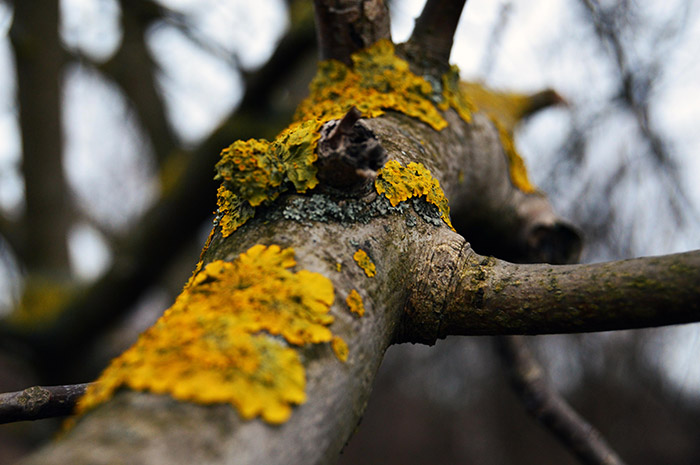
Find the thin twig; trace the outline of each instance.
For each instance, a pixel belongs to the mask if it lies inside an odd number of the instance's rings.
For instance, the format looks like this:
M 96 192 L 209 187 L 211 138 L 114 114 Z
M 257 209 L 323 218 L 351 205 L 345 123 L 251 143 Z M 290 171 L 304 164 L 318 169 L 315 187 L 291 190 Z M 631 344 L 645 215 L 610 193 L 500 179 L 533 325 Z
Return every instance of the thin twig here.
M 544 376 L 543 371 L 527 347 L 522 337 L 512 336 L 497 338 L 499 351 L 505 364 L 508 368 L 513 388 L 530 414 L 538 420 L 572 452 L 582 463 L 590 465 L 624 465 L 623 461 L 611 448 L 597 430 L 572 409 L 564 399 L 550 387 Z
M 76 402 L 85 392 L 89 383 L 59 386 L 34 386 L 20 391 L 0 394 L 0 424 L 22 421 L 36 420 L 69 415 L 73 412 Z

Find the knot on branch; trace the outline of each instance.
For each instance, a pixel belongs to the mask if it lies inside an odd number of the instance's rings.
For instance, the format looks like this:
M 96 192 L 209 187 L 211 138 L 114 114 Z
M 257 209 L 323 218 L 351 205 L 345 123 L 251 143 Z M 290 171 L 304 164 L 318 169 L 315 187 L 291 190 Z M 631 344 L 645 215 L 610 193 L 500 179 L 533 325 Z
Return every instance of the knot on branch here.
M 375 179 L 377 171 L 385 164 L 387 156 L 386 152 L 372 131 L 360 120 L 361 112 L 353 106 L 342 119 L 329 121 L 321 128 L 321 136 L 318 146 L 318 177 L 321 183 L 339 189 L 356 189 L 365 185 Z

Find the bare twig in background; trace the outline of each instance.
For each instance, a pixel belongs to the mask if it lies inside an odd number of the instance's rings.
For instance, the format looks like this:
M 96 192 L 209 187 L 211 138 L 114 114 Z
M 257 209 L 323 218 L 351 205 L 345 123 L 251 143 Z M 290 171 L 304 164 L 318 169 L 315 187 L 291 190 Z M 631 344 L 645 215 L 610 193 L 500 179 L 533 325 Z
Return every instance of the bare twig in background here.
M 34 272 L 64 275 L 69 268 L 67 238 L 73 214 L 70 194 L 63 169 L 63 139 L 61 123 L 61 86 L 59 78 L 66 62 L 58 31 L 59 5 L 55 1 L 15 2 L 12 26 L 10 32 L 17 72 L 17 83 L 22 144 L 22 171 L 24 182 L 26 207 L 21 222 L 22 231 L 20 236 L 23 240 L 16 252 L 27 269 Z M 43 46 L 37 46 L 35 40 L 40 37 Z
M 541 368 L 528 349 L 522 337 L 497 338 L 498 348 L 504 362 L 508 368 L 514 389 L 521 399 L 526 409 L 559 439 L 582 463 L 590 465 L 623 465 L 624 463 L 610 447 L 598 431 L 577 414 L 558 393 L 549 386 Z
M 603 8 L 597 0 L 581 0 L 595 31 L 602 43 L 609 46 L 616 66 L 620 87 L 617 101 L 622 103 L 633 114 L 640 132 L 648 145 L 649 153 L 663 177 L 663 181 L 669 193 L 668 203 L 677 221 L 683 223 L 690 217 L 697 217 L 698 212 L 684 190 L 677 162 L 674 157 L 669 142 L 650 122 L 650 98 L 655 84 L 663 68 L 662 63 L 667 57 L 666 53 L 653 54 L 646 64 L 632 63 L 617 24 L 623 20 L 615 15 L 625 14 L 627 6 L 614 7 L 610 9 Z M 663 27 L 667 34 L 674 35 L 673 29 L 682 29 L 682 25 L 677 27 Z M 686 15 L 681 15 L 681 24 Z
M 70 415 L 79 397 L 83 395 L 89 383 L 72 385 L 56 386 L 34 386 L 20 391 L 0 394 L 0 424 L 22 421 L 35 420 Z

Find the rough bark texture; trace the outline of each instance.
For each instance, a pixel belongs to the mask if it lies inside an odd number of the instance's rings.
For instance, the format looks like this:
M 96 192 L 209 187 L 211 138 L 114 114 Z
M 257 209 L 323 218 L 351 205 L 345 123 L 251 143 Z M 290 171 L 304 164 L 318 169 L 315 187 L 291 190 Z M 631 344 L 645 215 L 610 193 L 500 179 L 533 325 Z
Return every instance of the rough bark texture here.
M 462 271 L 461 280 L 440 322 L 439 337 L 451 334 L 528 334 L 561 333 L 614 330 L 677 324 L 697 321 L 700 314 L 700 251 L 598 264 L 553 266 L 544 264 L 530 265 L 516 265 L 494 259 L 474 256 L 468 259 L 469 265 Z
M 427 0 L 421 15 L 417 18 L 413 32 L 405 48 L 406 53 L 411 57 L 415 66 L 423 72 L 439 77 L 449 69 L 449 61 L 455 33 L 466 0 Z
M 389 14 L 386 5 L 383 0 L 315 0 L 314 4 L 320 55 L 321 60 L 334 59 L 349 65 L 353 64 L 349 56 L 354 52 L 367 47 L 381 39 L 390 38 Z

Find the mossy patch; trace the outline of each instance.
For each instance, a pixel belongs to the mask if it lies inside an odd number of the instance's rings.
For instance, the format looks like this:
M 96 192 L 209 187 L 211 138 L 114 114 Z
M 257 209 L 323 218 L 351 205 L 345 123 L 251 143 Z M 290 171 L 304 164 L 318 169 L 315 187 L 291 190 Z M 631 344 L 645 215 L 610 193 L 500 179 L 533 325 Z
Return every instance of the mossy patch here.
M 282 249 L 278 246 L 255 245 L 233 262 L 215 261 L 204 267 L 184 290 L 175 303 L 132 347 L 114 360 L 79 402 L 77 412 L 82 413 L 108 400 L 119 387 L 172 395 L 176 399 L 206 404 L 215 403 L 231 403 L 245 420 L 259 416 L 270 423 L 283 423 L 291 414 L 292 406 L 305 402 L 305 371 L 295 346 L 330 342 L 339 359 L 347 358 L 347 347 L 341 339 L 333 335 L 328 327 L 334 320 L 328 311 L 334 300 L 333 286 L 329 278 L 307 270 L 291 271 L 296 264 L 293 249 Z

